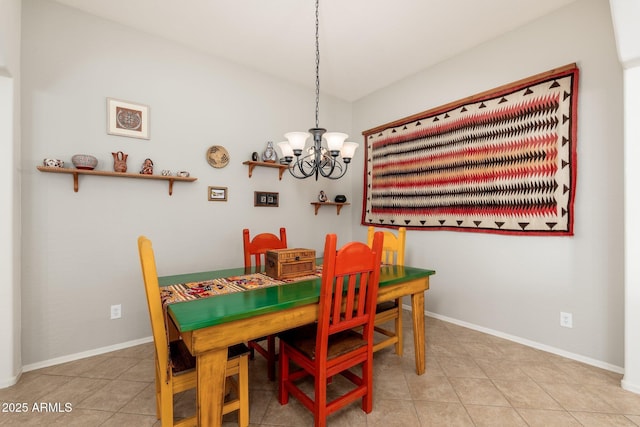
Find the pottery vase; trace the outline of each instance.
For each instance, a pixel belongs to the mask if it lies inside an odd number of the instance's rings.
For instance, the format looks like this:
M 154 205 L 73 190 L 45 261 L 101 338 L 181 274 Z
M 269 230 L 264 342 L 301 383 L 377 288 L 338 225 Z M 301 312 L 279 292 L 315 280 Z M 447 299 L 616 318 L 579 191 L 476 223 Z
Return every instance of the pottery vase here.
M 128 154 L 123 153 L 122 151 L 117 151 L 119 152 L 112 152 L 112 154 L 114 161 L 114 171 L 123 173 L 127 171 L 127 166 L 126 162 L 127 160 Z

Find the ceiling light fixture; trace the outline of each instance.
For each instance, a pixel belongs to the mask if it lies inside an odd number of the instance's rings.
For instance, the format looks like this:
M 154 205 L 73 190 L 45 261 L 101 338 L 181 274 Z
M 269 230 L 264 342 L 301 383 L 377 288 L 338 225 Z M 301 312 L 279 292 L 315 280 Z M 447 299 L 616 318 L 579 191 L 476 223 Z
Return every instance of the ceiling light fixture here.
M 319 176 L 331 179 L 340 179 L 345 173 L 358 145 L 354 142 L 345 142 L 348 136 L 347 134 L 338 132 L 328 132 L 323 128 L 319 128 L 319 99 L 320 91 L 319 66 L 320 62 L 319 45 L 319 0 L 315 2 L 315 56 L 316 73 L 315 88 L 315 127 L 306 132 L 289 132 L 284 135 L 287 141 L 278 143 L 284 158 L 284 163 L 289 164 L 289 171 L 295 178 L 303 179 L 315 176 L 316 181 Z M 305 150 L 306 141 L 311 135 L 313 139 L 313 145 Z M 322 146 L 323 136 L 326 141 L 327 148 Z M 296 156 L 295 163 L 292 157 Z

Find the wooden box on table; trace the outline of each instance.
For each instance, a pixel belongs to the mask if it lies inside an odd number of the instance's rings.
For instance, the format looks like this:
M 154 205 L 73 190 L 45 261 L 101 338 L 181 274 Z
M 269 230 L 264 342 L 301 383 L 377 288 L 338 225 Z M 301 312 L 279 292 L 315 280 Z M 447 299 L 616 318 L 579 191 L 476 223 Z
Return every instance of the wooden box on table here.
M 266 275 L 279 280 L 314 274 L 316 266 L 315 259 L 315 250 L 311 249 L 296 248 L 286 249 L 270 250 L 266 252 Z

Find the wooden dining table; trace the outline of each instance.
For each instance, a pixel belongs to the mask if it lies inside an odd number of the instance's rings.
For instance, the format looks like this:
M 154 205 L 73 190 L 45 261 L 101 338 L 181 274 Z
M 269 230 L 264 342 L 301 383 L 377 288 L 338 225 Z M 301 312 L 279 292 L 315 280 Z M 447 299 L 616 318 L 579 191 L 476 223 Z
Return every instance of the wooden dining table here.
M 191 353 L 196 357 L 197 375 L 197 417 L 199 426 L 217 426 L 221 425 L 227 351 L 229 346 L 283 331 L 316 321 L 320 291 L 320 277 L 291 283 L 169 304 L 167 312 L 177 327 L 184 342 Z M 429 290 L 429 279 L 436 271 L 408 266 L 382 265 L 377 302 L 391 301 L 404 296 L 411 296 L 412 320 L 414 338 L 416 373 L 421 376 L 425 371 L 424 291 Z M 255 273 L 255 269 L 236 268 L 158 277 L 160 286 L 203 281 Z

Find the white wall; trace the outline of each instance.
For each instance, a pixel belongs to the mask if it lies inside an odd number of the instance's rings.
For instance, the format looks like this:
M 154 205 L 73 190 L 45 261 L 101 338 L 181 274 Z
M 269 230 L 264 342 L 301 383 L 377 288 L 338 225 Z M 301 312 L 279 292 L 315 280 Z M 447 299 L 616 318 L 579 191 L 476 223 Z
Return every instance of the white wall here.
M 580 69 L 578 120 L 578 172 L 575 203 L 575 237 L 525 237 L 442 231 L 409 231 L 407 235 L 407 264 L 430 267 L 437 271 L 426 297 L 426 309 L 434 315 L 572 355 L 587 361 L 618 370 L 624 365 L 623 354 L 623 128 L 622 70 L 617 58 L 609 8 L 607 0 L 581 0 L 556 12 L 364 98 L 354 104 L 354 130 L 359 132 L 551 69 L 575 62 Z M 559 323 L 560 311 L 573 313 L 573 329 L 561 328 Z M 365 226 L 355 228 L 354 238 L 365 237 Z M 362 196 L 362 187 L 353 191 L 356 199 Z M 424 43 L 425 50 L 438 41 L 430 40 Z
M 16 383 L 21 371 L 20 318 L 20 189 L 19 171 L 20 147 L 20 100 L 19 96 L 20 72 L 20 0 L 0 0 L 0 157 L 4 162 L 4 166 L 0 171 L 0 326 L 0 340 L 3 344 L 0 354 L 0 388 Z
M 135 238 L 143 233 L 153 240 L 160 275 L 242 265 L 241 230 L 248 226 L 253 232 L 272 231 L 286 225 L 289 245 L 315 248 L 320 256 L 326 232 L 337 232 L 342 243 L 351 239 L 352 223 L 346 206 L 338 217 L 334 209 L 321 209 L 316 217 L 311 203 L 322 188 L 331 196 L 343 192 L 350 200 L 350 177 L 335 181 L 297 180 L 287 174 L 279 182 L 276 169 L 256 169 L 251 180 L 243 162 L 264 149 L 268 140 L 279 142 L 286 131 L 306 130 L 314 125 L 314 89 L 295 86 L 233 64 L 208 57 L 177 44 L 150 36 L 51 2 L 26 0 L 23 5 L 22 87 L 23 169 L 23 361 L 31 368 L 81 352 L 147 337 L 150 333 Z M 40 173 L 36 168 L 45 157 L 59 157 L 69 164 L 73 153 L 90 153 L 99 158 L 99 169 L 112 170 L 112 152 L 121 150 L 128 154 L 129 171 L 137 172 L 146 156 L 153 159 L 157 173 L 162 169 L 189 170 L 198 180 L 193 183 L 176 183 L 171 197 L 165 182 L 80 176 L 80 191 L 74 194 L 70 175 Z M 106 96 L 150 105 L 150 141 L 106 135 Z M 320 124 L 332 130 L 349 129 L 351 122 L 350 104 L 322 97 Z M 212 169 L 204 157 L 210 145 L 223 145 L 232 159 L 225 169 Z M 253 193 L 258 190 L 280 192 L 280 208 L 254 208 Z M 207 202 L 207 186 L 228 186 L 228 202 Z M 122 320 L 109 320 L 109 305 L 122 304 Z M 311 62 L 309 72 L 311 85 L 315 66 Z M 362 162 L 361 152 L 354 161 Z

